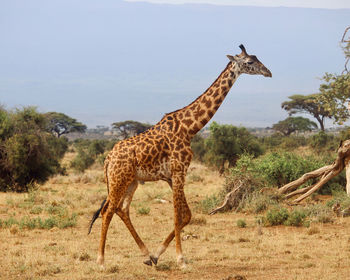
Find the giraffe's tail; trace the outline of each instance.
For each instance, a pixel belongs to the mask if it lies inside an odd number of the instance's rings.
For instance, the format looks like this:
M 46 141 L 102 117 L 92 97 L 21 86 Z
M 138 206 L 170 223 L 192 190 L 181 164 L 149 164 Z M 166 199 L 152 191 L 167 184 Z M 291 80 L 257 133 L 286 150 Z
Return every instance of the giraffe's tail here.
M 89 225 L 88 234 L 90 234 L 92 227 L 95 221 L 99 216 L 102 210 L 102 215 L 109 203 L 109 199 L 105 199 L 102 203 L 100 207 L 94 214 L 91 220 Z M 105 179 L 107 186 L 107 190 L 109 194 L 109 189 L 108 174 L 107 169 L 108 171 L 109 159 L 109 155 L 107 155 L 107 156 L 104 163 L 104 173 Z
M 107 156 L 104 163 L 104 174 L 105 180 L 107 187 L 107 191 L 109 194 L 109 186 L 108 173 L 109 157 L 109 155 L 107 155 Z
M 90 234 L 92 227 L 95 221 L 99 216 L 100 212 L 101 212 L 105 205 L 107 206 L 109 202 L 106 198 L 102 203 L 100 207 L 94 214 L 91 220 L 89 225 L 88 234 Z

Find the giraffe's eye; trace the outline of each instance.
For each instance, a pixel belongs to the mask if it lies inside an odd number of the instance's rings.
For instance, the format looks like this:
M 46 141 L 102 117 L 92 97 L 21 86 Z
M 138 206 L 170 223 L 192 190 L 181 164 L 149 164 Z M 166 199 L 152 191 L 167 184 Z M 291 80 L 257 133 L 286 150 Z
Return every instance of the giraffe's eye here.
M 247 63 L 250 65 L 254 63 L 254 61 L 248 61 Z

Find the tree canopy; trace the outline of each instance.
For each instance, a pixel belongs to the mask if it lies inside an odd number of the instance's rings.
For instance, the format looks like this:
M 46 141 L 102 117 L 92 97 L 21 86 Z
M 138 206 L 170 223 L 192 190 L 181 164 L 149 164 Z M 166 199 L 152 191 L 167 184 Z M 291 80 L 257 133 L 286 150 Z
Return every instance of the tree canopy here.
M 320 99 L 320 94 L 311 94 L 309 95 L 293 95 L 288 97 L 290 100 L 282 103 L 281 107 L 288 112 L 290 116 L 299 113 L 304 113 L 312 115 L 318 122 L 322 131 L 325 129 L 324 124 L 325 118 L 330 118 L 332 117 L 331 113 L 328 109 L 324 102 Z
M 59 138 L 61 135 L 66 134 L 73 132 L 85 132 L 87 127 L 83 124 L 75 119 L 68 116 L 62 113 L 54 112 L 49 112 L 45 114 L 45 116 L 48 122 L 47 127 L 48 130 L 53 134 Z
M 59 161 L 63 156 L 68 146 L 67 139 L 63 138 L 59 139 L 48 133 L 47 132 L 45 116 L 37 112 L 34 107 L 27 107 L 20 110 L 7 111 L 0 107 L 0 191 L 12 190 L 19 191 L 26 191 L 32 182 L 44 182 L 49 176 L 62 171 Z
M 349 111 L 350 93 L 350 74 L 348 70 L 348 64 L 350 57 L 350 27 L 347 27 L 340 43 L 344 53 L 345 59 L 344 71 L 340 74 L 334 74 L 326 73 L 322 79 L 325 82 L 320 85 L 320 93 L 317 97 L 317 99 L 329 113 L 334 122 L 341 125 L 350 117 Z
M 205 157 L 206 162 L 210 162 L 212 164 L 217 166 L 221 171 L 226 161 L 230 167 L 234 166 L 239 157 L 239 155 L 246 152 L 255 156 L 261 155 L 263 152 L 261 147 L 257 140 L 253 135 L 249 133 L 246 128 L 242 127 L 236 127 L 232 125 L 220 125 L 214 121 L 209 128 L 210 132 L 210 136 L 206 139 L 205 144 L 207 151 Z
M 301 117 L 289 117 L 284 120 L 277 122 L 279 123 L 273 124 L 272 128 L 276 131 L 281 133 L 286 136 L 290 135 L 294 132 L 299 132 L 310 131 L 314 129 L 317 129 L 317 125 L 316 123 L 311 121 L 307 118 Z
M 286 110 L 291 115 L 298 113 L 304 113 L 311 114 L 318 122 L 322 131 L 324 131 L 324 122 L 326 118 L 333 119 L 334 123 L 343 124 L 350 116 L 349 110 L 350 108 L 350 74 L 347 67 L 350 57 L 350 26 L 345 31 L 340 43 L 345 56 L 345 60 L 344 71 L 340 74 L 334 74 L 326 73 L 322 79 L 323 81 L 319 89 L 319 93 L 307 95 L 294 95 L 289 97 L 290 101 L 286 101 L 282 103 L 282 108 Z
M 112 126 L 117 132 L 122 139 L 126 139 L 130 137 L 138 134 L 143 132 L 151 127 L 152 125 L 135 121 L 131 120 L 125 120 L 127 121 L 117 122 L 113 123 Z

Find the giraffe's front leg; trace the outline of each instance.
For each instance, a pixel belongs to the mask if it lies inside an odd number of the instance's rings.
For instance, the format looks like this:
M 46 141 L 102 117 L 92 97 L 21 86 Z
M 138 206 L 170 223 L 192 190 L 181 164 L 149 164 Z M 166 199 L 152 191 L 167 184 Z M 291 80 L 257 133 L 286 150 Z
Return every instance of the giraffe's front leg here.
M 186 267 L 182 251 L 181 240 L 181 230 L 190 222 L 191 218 L 191 212 L 188 206 L 185 196 L 183 187 L 184 185 L 184 175 L 182 179 L 178 178 L 177 180 L 181 180 L 182 184 L 179 183 L 174 189 L 173 195 L 174 205 L 174 218 L 175 228 L 174 232 L 176 245 L 176 249 L 177 263 L 182 268 Z
M 182 171 L 173 175 L 172 179 L 173 185 L 173 192 L 174 214 L 174 222 L 175 228 L 168 236 L 165 240 L 159 247 L 154 256 L 151 256 L 152 261 L 157 264 L 159 256 L 164 253 L 171 241 L 175 238 L 176 244 L 176 248 L 177 262 L 180 267 L 183 268 L 185 267 L 184 256 L 183 258 L 181 243 L 181 230 L 190 222 L 191 218 L 191 212 L 188 206 L 185 196 L 183 187 L 184 185 L 185 175 Z

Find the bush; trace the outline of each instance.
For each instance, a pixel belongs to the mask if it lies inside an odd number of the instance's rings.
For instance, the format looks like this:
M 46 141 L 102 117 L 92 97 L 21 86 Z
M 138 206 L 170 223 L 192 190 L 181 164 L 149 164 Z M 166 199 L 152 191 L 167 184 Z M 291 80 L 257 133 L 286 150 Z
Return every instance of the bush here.
M 307 215 L 305 211 L 301 209 L 294 209 L 293 211 L 289 213 L 288 219 L 286 220 L 284 224 L 290 226 L 296 226 L 298 227 L 304 225 L 308 225 L 306 222 Z
M 212 196 L 207 196 L 204 200 L 200 201 L 199 205 L 197 207 L 202 213 L 207 214 L 212 210 L 219 204 L 219 200 L 217 196 L 215 195 L 210 195 Z
M 254 192 L 249 198 L 247 202 L 245 204 L 243 209 L 248 212 L 257 214 L 262 212 L 268 209 L 272 206 L 276 206 L 278 204 L 277 200 L 273 197 L 269 195 L 263 194 L 258 192 Z
M 193 159 L 202 162 L 204 161 L 204 156 L 206 152 L 205 144 L 205 140 L 200 134 L 196 134 L 191 141 L 191 148 L 193 152 Z
M 64 172 L 59 163 L 67 148 L 67 140 L 63 138 L 58 139 L 46 132 L 46 120 L 43 114 L 38 113 L 34 107 L 28 107 L 21 110 L 16 110 L 12 112 L 8 112 L 0 108 L 0 187 L 0 191 L 12 190 L 15 191 L 27 191 L 33 182 L 41 183 L 46 181 L 48 177 L 54 174 Z
M 343 191 L 337 191 L 332 193 L 333 197 L 332 199 L 328 201 L 326 205 L 331 208 L 332 207 L 337 203 L 339 203 L 341 211 L 350 207 L 350 197 Z
M 84 150 L 83 149 L 79 149 L 76 157 L 72 160 L 70 164 L 71 168 L 72 168 L 78 172 L 83 172 L 88 168 L 94 163 L 94 158 L 90 155 Z
M 247 225 L 245 220 L 240 219 L 238 220 L 237 221 L 237 227 L 241 228 L 245 228 L 246 226 Z
M 339 139 L 338 139 L 332 134 L 328 134 L 323 131 L 320 131 L 320 132 L 314 135 L 309 138 L 309 143 L 312 148 L 319 150 L 328 150 L 335 151 L 337 148 L 339 144 Z
M 258 139 L 262 146 L 267 150 L 273 150 L 279 147 L 283 142 L 285 137 L 280 134 L 272 134 L 274 135 L 258 138 Z
M 275 207 L 267 212 L 266 216 L 265 225 L 271 226 L 280 225 L 284 224 L 287 220 L 289 216 L 288 210 L 284 208 L 279 208 Z
M 137 209 L 137 213 L 143 215 L 148 215 L 150 212 L 150 208 L 148 207 L 140 207 Z
M 294 136 L 285 137 L 280 145 L 280 148 L 288 150 L 291 150 L 302 146 L 306 146 L 307 144 L 307 139 L 303 136 L 296 136 L 292 135 Z
M 254 164 L 251 168 L 254 173 L 256 173 L 263 178 L 273 186 L 282 186 L 292 181 L 297 179 L 305 173 L 316 169 L 321 167 L 325 164 L 314 157 L 302 157 L 290 152 L 274 152 L 265 155 L 257 159 Z
M 205 143 L 205 147 L 207 151 L 204 157 L 206 163 L 215 166 L 223 172 L 225 162 L 228 162 L 228 167 L 233 167 L 241 154 L 248 153 L 256 157 L 262 154 L 263 150 L 259 142 L 256 137 L 249 133 L 247 129 L 243 127 L 237 127 L 230 125 L 220 125 L 214 122 L 209 126 L 210 132 L 210 136 L 206 139 Z
M 34 228 L 43 229 L 50 229 L 54 227 L 57 227 L 61 229 L 69 227 L 73 227 L 76 226 L 77 220 L 77 214 L 74 213 L 70 216 L 61 216 L 63 217 L 55 216 L 51 216 L 43 221 L 40 217 L 31 218 L 27 216 L 26 216 L 22 218 L 18 221 L 13 216 L 6 220 L 1 220 L 0 218 L 0 228 L 5 227 L 9 228 L 13 225 L 18 225 L 22 230 L 22 228 L 29 229 L 36 229 Z
M 114 140 L 109 141 L 107 140 L 97 140 L 79 139 L 74 140 L 74 147 L 77 152 L 76 157 L 72 160 L 70 165 L 75 171 L 79 172 L 83 172 L 93 164 L 97 161 L 99 164 L 103 165 L 106 156 L 106 152 L 110 150 L 115 145 L 116 141 Z
M 323 204 L 318 204 L 314 205 L 310 205 L 304 208 L 304 210 L 307 216 L 311 218 L 313 219 L 311 220 L 321 223 L 328 223 L 333 222 L 333 214 L 331 208 Z

